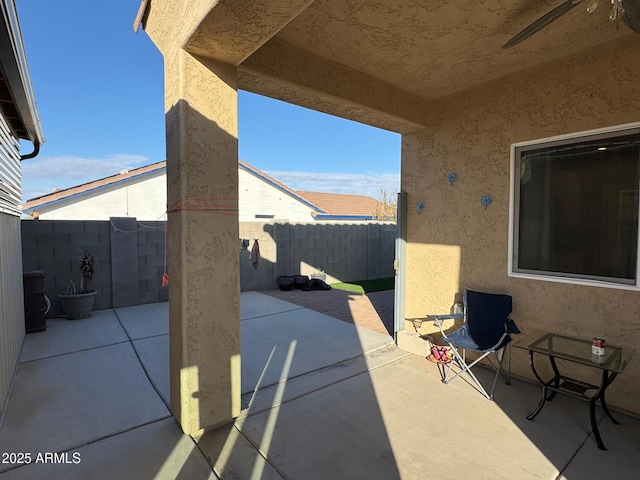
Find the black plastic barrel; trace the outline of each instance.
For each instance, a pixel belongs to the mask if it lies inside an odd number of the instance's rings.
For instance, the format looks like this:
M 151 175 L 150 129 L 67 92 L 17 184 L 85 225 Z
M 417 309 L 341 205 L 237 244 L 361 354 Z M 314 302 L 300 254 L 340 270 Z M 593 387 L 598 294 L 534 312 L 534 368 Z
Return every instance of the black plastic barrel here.
M 45 314 L 47 310 L 47 304 L 44 291 L 44 270 L 36 270 L 23 273 L 24 300 L 25 320 L 25 325 L 26 333 L 40 332 L 46 330 L 47 326 L 45 319 Z

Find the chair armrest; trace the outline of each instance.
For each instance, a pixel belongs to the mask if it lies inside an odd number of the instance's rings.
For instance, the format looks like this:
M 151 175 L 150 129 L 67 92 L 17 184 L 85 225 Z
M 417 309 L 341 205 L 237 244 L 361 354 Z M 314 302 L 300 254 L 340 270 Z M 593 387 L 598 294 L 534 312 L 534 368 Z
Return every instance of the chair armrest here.
M 460 319 L 465 317 L 464 313 L 460 313 L 447 314 L 437 315 L 427 314 L 426 317 L 430 319 L 434 320 L 434 324 L 439 328 L 441 334 L 445 339 L 446 335 L 443 326 L 443 321 L 448 320 Z
M 460 312 L 462 313 L 445 314 L 439 315 L 427 314 L 426 317 L 429 318 L 433 319 L 437 321 L 442 321 L 452 319 L 464 318 L 464 313 Z

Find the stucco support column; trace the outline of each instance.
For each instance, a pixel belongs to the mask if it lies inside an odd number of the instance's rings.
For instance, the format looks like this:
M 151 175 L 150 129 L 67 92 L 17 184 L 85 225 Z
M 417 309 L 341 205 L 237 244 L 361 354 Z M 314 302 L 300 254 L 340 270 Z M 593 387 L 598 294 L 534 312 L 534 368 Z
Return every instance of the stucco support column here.
M 171 409 L 186 433 L 196 435 L 207 429 L 229 422 L 240 413 L 240 299 L 238 253 L 238 156 L 236 67 L 195 57 L 181 49 L 165 56 L 165 77 L 167 137 L 169 313 L 170 319 L 170 387 Z
M 462 193 L 459 183 L 455 186 L 447 184 L 447 175 L 450 170 L 459 167 L 462 162 L 458 159 L 451 159 L 450 149 L 442 149 L 435 132 L 427 129 L 402 135 L 401 166 L 401 186 L 406 193 L 407 209 L 406 229 L 407 233 L 405 311 L 405 318 L 423 318 L 426 312 L 449 312 L 460 289 L 460 280 L 462 264 L 462 249 L 460 243 L 465 234 L 464 220 L 460 221 L 461 211 L 451 206 Z M 450 234 L 452 224 L 460 222 L 460 230 L 454 235 Z M 431 333 L 431 323 L 425 322 L 420 333 Z M 405 325 L 410 332 L 414 329 L 413 324 L 409 323 Z

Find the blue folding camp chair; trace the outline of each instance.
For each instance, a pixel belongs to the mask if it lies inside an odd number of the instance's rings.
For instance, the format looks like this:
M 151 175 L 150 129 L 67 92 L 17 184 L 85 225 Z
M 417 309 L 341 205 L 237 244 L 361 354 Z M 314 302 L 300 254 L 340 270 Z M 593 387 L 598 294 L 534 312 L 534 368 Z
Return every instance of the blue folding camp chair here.
M 444 315 L 427 315 L 427 317 L 435 320 L 441 332 L 443 341 L 449 346 L 452 353 L 452 361 L 447 364 L 442 380 L 445 384 L 464 373 L 468 373 L 485 397 L 492 400 L 498 376 L 502 376 L 505 383 L 510 385 L 510 350 L 511 334 L 517 334 L 521 332 L 510 317 L 512 310 L 512 297 L 507 295 L 484 293 L 466 290 L 463 295 L 464 307 L 464 312 Z M 490 393 L 487 392 L 471 369 L 485 357 L 496 371 Z M 463 325 L 452 333 L 446 333 L 442 324 L 445 320 L 465 318 Z M 466 350 L 479 352 L 479 357 L 467 365 L 466 356 Z M 502 368 L 505 350 L 508 350 L 508 361 L 507 372 Z M 497 365 L 491 359 L 491 353 L 496 358 Z M 453 371 L 455 365 L 458 371 Z

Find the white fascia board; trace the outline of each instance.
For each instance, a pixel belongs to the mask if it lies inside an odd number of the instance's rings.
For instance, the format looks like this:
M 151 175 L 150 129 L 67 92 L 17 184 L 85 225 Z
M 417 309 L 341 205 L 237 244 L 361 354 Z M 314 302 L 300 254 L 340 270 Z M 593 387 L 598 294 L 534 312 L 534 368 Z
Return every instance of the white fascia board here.
M 1 5 L 3 17 L 0 27 L 0 61 L 5 76 L 11 90 L 11 93 L 22 122 L 29 136 L 28 140 L 39 145 L 45 143 L 29 70 L 19 22 L 14 0 L 1 0 Z

